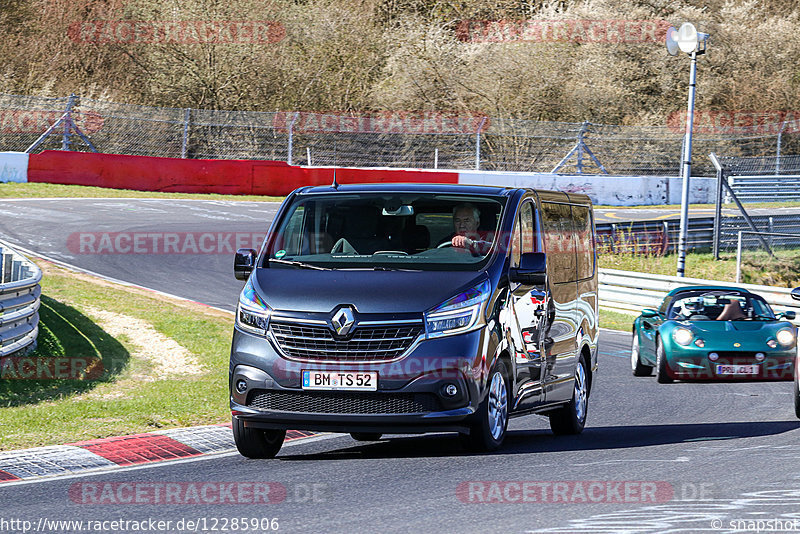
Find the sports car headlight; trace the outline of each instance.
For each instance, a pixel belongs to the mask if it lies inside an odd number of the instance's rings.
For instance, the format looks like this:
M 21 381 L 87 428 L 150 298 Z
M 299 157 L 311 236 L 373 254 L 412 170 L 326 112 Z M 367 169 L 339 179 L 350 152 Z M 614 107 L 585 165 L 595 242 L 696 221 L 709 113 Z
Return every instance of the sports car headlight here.
M 244 331 L 258 335 L 265 336 L 268 327 L 270 314 L 270 309 L 267 305 L 254 289 L 251 278 L 247 282 L 240 295 L 237 309 L 235 322 L 237 327 Z
M 459 334 L 473 329 L 483 321 L 481 312 L 483 305 L 490 297 L 490 285 L 488 281 L 484 281 L 476 286 L 447 300 L 429 311 L 425 313 L 426 334 L 428 338 Z
M 676 328 L 672 334 L 674 340 L 679 344 L 684 346 L 689 344 L 692 340 L 694 336 L 693 332 L 691 330 L 684 328 Z
M 776 334 L 776 338 L 778 342 L 782 345 L 787 346 L 791 346 L 795 340 L 795 336 L 793 332 L 789 329 L 780 329 Z

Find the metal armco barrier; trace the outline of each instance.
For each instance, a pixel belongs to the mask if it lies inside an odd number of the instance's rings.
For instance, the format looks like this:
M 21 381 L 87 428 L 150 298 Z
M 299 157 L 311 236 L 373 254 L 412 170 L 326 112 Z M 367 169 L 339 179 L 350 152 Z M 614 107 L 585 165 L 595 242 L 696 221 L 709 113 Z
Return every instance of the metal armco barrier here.
M 644 308 L 656 308 L 668 292 L 676 288 L 697 285 L 707 285 L 744 288 L 763 297 L 777 313 L 789 310 L 796 311 L 800 317 L 800 302 L 793 300 L 790 294 L 791 289 L 749 284 L 740 284 L 710 280 L 687 278 L 608 269 L 599 269 L 599 305 L 603 308 L 627 312 L 640 312 Z M 794 324 L 800 324 L 800 318 Z
M 730 179 L 730 185 L 741 202 L 752 202 L 765 201 L 769 202 L 784 201 L 795 201 L 800 200 L 800 175 L 754 175 L 750 176 L 732 175 Z
M 40 284 L 42 273 L 38 266 L 12 249 L 9 245 L 0 240 L 0 358 L 35 348 L 38 330 L 40 299 L 41 291 Z

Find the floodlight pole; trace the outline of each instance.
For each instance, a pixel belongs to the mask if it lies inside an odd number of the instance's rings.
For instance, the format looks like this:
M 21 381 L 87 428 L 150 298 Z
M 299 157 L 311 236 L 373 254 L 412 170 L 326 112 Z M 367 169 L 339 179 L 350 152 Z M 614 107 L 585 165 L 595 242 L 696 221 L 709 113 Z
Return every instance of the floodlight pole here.
M 696 85 L 697 50 L 693 50 L 691 55 L 690 82 L 689 86 L 688 109 L 682 158 L 682 186 L 681 209 L 678 255 L 677 277 L 685 277 L 685 259 L 688 236 L 689 186 L 691 171 L 692 136 Z

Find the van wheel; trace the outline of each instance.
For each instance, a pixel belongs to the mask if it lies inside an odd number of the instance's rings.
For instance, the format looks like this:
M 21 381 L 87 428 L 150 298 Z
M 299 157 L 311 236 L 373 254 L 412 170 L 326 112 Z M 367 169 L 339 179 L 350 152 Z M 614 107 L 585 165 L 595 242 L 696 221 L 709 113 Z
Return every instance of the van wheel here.
M 795 375 L 794 380 L 794 401 L 795 411 L 796 417 L 800 418 L 800 362 L 796 358 L 794 366 L 795 367 L 794 372 Z
M 663 343 L 659 337 L 657 341 L 656 355 L 657 382 L 663 384 L 668 383 L 672 383 L 673 379 L 668 375 L 666 358 Z
M 587 377 L 585 369 L 585 360 L 581 356 L 576 367 L 574 387 L 572 397 L 569 403 L 549 414 L 549 420 L 551 429 L 555 435 L 576 435 L 581 433 L 584 428 L 587 414 L 589 393 Z
M 378 441 L 382 437 L 382 433 L 360 432 L 352 432 L 350 434 L 353 439 L 357 441 Z
M 489 378 L 489 391 L 484 400 L 479 407 L 475 422 L 471 425 L 469 434 L 460 434 L 462 445 L 469 450 L 484 452 L 496 450 L 501 446 L 505 437 L 508 423 L 509 403 L 509 390 L 506 366 L 502 361 L 498 360 Z
M 634 331 L 631 350 L 631 366 L 633 375 L 637 377 L 651 376 L 653 368 L 652 366 L 648 366 L 641 363 L 639 343 L 638 334 Z
M 248 458 L 257 459 L 274 458 L 281 448 L 285 438 L 286 430 L 258 429 L 245 427 L 244 422 L 234 417 L 232 419 L 232 425 L 234 440 L 239 453 Z

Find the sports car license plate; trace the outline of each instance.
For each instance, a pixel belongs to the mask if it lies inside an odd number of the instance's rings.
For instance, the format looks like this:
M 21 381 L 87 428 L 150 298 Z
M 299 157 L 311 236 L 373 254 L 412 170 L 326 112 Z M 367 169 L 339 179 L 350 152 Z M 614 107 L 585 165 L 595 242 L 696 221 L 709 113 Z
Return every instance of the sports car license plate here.
M 719 364 L 715 366 L 717 375 L 758 375 L 759 373 L 757 365 L 725 365 Z
M 355 372 L 302 370 L 302 388 L 308 390 L 348 390 L 377 391 L 378 372 Z

